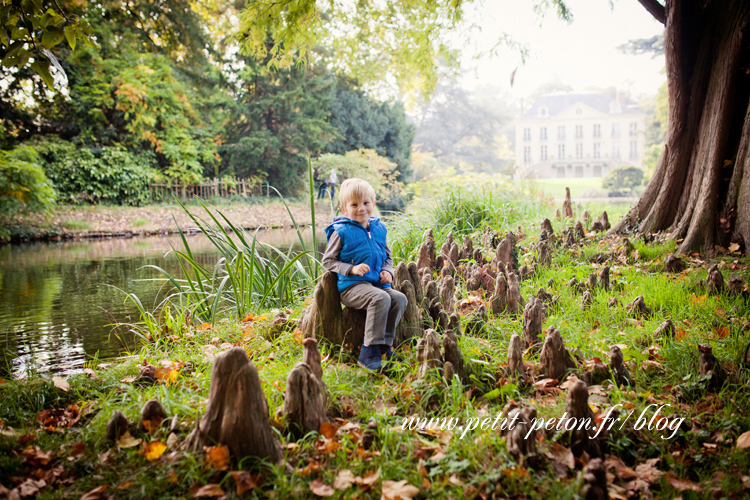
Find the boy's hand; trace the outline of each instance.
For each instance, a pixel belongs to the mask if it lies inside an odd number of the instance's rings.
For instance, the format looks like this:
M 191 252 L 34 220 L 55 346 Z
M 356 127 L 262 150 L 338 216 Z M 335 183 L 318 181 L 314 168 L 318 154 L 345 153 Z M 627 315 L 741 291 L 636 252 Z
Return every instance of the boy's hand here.
M 380 282 L 384 284 L 391 284 L 393 279 L 392 274 L 387 271 L 381 271 L 380 275 Z
M 357 275 L 362 276 L 368 272 L 370 271 L 370 269 L 369 265 L 363 263 L 363 264 L 356 265 L 352 267 L 350 271 L 350 275 Z

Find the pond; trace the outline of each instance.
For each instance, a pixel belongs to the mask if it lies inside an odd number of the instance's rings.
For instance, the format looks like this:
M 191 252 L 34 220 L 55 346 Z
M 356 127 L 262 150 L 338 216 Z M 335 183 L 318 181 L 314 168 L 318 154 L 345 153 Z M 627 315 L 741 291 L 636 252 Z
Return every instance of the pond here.
M 144 237 L 125 239 L 71 241 L 0 246 L 0 376 L 22 376 L 31 371 L 68 374 L 80 371 L 84 363 L 92 359 L 111 359 L 137 348 L 137 340 L 123 328 L 114 329 L 116 323 L 135 323 L 141 319 L 132 301 L 126 301 L 126 293 L 135 293 L 146 308 L 153 310 L 169 291 L 163 284 L 161 272 L 143 266 L 156 265 L 175 275 L 181 275 L 177 258 L 171 251 L 170 243 L 180 250 L 183 246 L 178 235 L 164 237 Z M 296 231 L 290 229 L 258 231 L 258 240 L 286 250 L 292 245 L 299 248 Z M 188 236 L 189 244 L 197 259 L 206 264 L 213 264 L 220 256 L 203 235 Z M 312 237 L 308 228 L 305 246 L 312 248 Z M 318 244 L 324 245 L 325 237 L 321 232 Z

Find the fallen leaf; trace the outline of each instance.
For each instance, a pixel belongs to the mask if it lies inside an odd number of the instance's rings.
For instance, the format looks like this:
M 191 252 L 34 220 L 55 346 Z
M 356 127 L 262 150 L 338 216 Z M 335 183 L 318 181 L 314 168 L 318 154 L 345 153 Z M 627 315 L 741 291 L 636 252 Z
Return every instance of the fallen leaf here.
M 687 479 L 680 479 L 671 473 L 667 473 L 667 479 L 670 484 L 674 488 L 679 491 L 692 490 L 698 492 L 702 491 L 702 488 L 697 484 Z
M 121 382 L 126 383 L 133 383 L 137 378 L 138 377 L 133 375 L 131 376 L 127 376 L 120 380 Z
M 221 488 L 219 484 L 209 484 L 202 486 L 195 484 L 190 489 L 190 493 L 192 496 L 197 498 L 202 497 L 217 497 L 225 495 L 225 492 Z
M 338 427 L 333 424 L 325 421 L 321 423 L 318 431 L 321 435 L 328 439 L 332 439 L 335 437 Z
M 208 447 L 203 447 L 206 452 L 205 462 L 208 467 L 220 470 L 227 470 L 229 467 L 229 451 L 227 446 L 223 445 Z
M 293 335 L 294 340 L 299 344 L 303 344 L 302 343 L 304 339 L 304 332 L 299 328 L 295 328 Z
M 166 444 L 159 441 L 152 441 L 144 446 L 142 450 L 138 453 L 143 455 L 149 461 L 153 461 L 158 460 L 167 448 Z
M 679 328 L 676 329 L 675 338 L 677 340 L 682 340 L 688 336 L 688 333 L 682 328 L 677 327 Z
M 258 487 L 263 483 L 259 475 L 254 475 L 247 471 L 232 471 L 231 475 L 237 486 L 237 495 L 239 496 L 243 495 L 247 491 L 249 491 Z
M 650 459 L 643 463 L 636 466 L 635 471 L 641 479 L 651 484 L 656 484 L 659 480 L 663 473 L 655 465 L 659 462 L 660 458 L 653 458 L 655 459 Z
M 553 458 L 570 469 L 575 469 L 575 458 L 571 450 L 563 446 L 557 442 L 554 442 L 552 449 Z
M 608 470 L 613 469 L 616 476 L 624 480 L 628 481 L 639 477 L 635 470 L 628 466 L 618 457 L 610 455 L 606 460 L 605 465 Z
M 212 327 L 210 323 L 202 323 L 198 328 L 199 330 L 204 331 L 210 330 Z
M 51 379 L 55 387 L 65 392 L 68 392 L 70 388 L 69 384 L 64 378 L 57 376 L 55 376 Z
M 419 492 L 419 488 L 409 484 L 407 480 L 395 481 L 391 481 L 387 480 L 382 482 L 381 496 L 381 500 L 412 500 Z
M 324 483 L 321 479 L 317 479 L 309 483 L 309 488 L 312 492 L 314 494 L 321 497 L 328 497 L 333 495 L 335 491 L 333 487 Z
M 177 378 L 179 374 L 179 370 L 174 368 L 158 368 L 155 372 L 155 379 L 163 381 L 167 385 L 171 385 Z
M 737 448 L 741 449 L 745 449 L 750 448 L 750 431 L 748 431 L 738 436 L 736 444 Z
M 133 481 L 124 481 L 126 482 L 122 483 L 115 488 L 120 489 L 127 489 L 131 487 L 133 483 L 131 482 Z
M 714 329 L 719 339 L 723 339 L 729 336 L 730 332 L 729 328 L 725 325 L 723 327 L 717 328 Z
M 737 243 L 730 243 L 728 250 L 730 253 L 739 251 L 740 247 L 741 246 Z
M 378 481 L 380 477 L 380 469 L 376 470 L 372 470 L 367 473 L 364 478 L 358 476 L 355 480 L 356 484 L 363 486 L 370 487 Z
M 39 467 L 47 465 L 51 459 L 51 455 L 47 453 L 42 451 L 38 446 L 29 446 L 23 450 L 22 454 L 24 461 L 33 467 Z
M 141 439 L 137 439 L 132 436 L 128 430 L 117 440 L 117 446 L 123 449 L 131 448 L 139 445 L 142 441 Z
M 349 469 L 345 469 L 339 471 L 334 481 L 333 488 L 337 490 L 345 490 L 349 488 L 355 481 L 355 476 Z
M 99 378 L 93 370 L 89 368 L 87 368 L 83 370 L 83 373 L 89 377 L 94 380 L 99 380 Z
M 84 457 L 86 452 L 86 447 L 85 443 L 81 442 L 76 442 L 74 446 L 69 455 L 72 459 Z
M 106 500 L 112 497 L 106 492 L 108 485 L 105 484 L 95 488 L 82 496 L 79 500 Z

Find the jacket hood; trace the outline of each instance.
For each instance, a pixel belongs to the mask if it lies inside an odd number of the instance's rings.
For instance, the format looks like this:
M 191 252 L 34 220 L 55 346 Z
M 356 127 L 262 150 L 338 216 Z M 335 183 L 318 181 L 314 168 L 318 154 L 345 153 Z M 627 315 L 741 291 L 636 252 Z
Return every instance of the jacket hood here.
M 326 234 L 327 238 L 329 238 L 334 230 L 334 224 L 347 224 L 362 227 L 358 222 L 353 221 L 345 216 L 339 215 L 334 218 L 331 224 L 328 225 L 324 230 Z M 380 220 L 378 217 L 370 217 L 369 220 L 370 224 L 371 224 Z

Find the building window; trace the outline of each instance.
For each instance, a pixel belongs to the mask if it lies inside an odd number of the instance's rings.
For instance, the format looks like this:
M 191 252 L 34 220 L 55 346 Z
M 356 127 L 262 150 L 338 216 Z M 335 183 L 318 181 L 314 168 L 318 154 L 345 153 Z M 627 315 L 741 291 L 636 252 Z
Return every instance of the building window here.
M 613 124 L 612 125 L 612 138 L 617 138 L 621 137 L 621 128 L 619 123 L 615 123 Z
M 582 159 L 583 157 L 583 144 L 581 143 L 577 143 L 576 146 L 576 159 Z
M 577 108 L 576 110 L 576 114 L 579 115 L 583 114 L 582 113 L 582 109 L 581 108 Z
M 637 141 L 630 141 L 630 159 L 637 159 L 638 157 L 638 145 Z
M 593 127 L 593 137 L 596 138 L 600 138 L 601 136 L 601 125 L 599 124 L 594 124 Z
M 637 135 L 637 122 L 632 122 L 634 123 L 630 123 L 629 130 L 629 135 L 632 137 Z
M 540 131 L 539 138 L 541 140 L 547 140 L 547 127 L 540 127 Z
M 563 126 L 558 126 L 557 132 L 557 136 L 558 140 L 565 140 L 565 127 Z
M 581 125 L 576 125 L 575 130 L 575 138 L 578 139 L 582 139 L 583 137 L 583 126 Z
M 616 142 L 612 144 L 612 158 L 616 159 L 620 159 L 620 143 Z
M 523 131 L 523 140 L 526 141 L 530 141 L 531 139 L 531 129 L 529 128 L 524 128 Z
M 531 162 L 531 147 L 529 146 L 524 146 L 523 151 L 523 155 L 524 163 L 528 164 L 529 163 Z
M 540 161 L 544 161 L 547 160 L 547 147 L 546 145 L 542 145 L 540 148 Z
M 597 142 L 593 144 L 593 157 L 596 159 L 600 158 L 601 154 L 601 144 Z
M 560 159 L 564 159 L 565 157 L 565 145 L 563 144 L 558 144 L 558 158 Z

